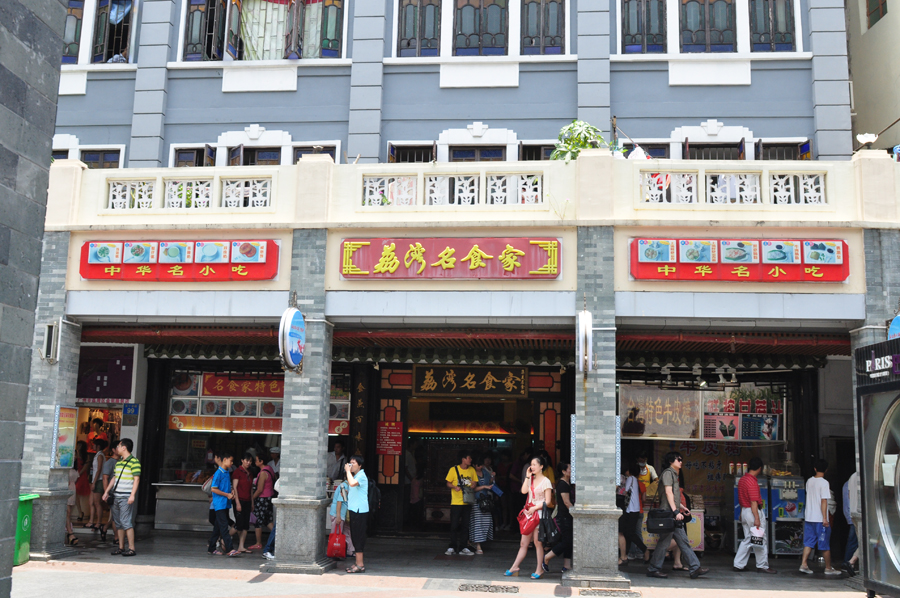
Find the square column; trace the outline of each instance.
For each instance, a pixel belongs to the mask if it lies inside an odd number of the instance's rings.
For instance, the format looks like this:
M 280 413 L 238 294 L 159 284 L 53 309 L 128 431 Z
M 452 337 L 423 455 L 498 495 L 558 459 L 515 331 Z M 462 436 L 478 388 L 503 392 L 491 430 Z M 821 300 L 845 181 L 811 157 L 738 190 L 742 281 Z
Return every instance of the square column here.
M 33 503 L 33 523 L 31 543 L 31 560 L 47 560 L 75 554 L 74 549 L 64 546 L 66 503 L 70 494 L 68 490 L 68 468 L 54 468 L 51 464 L 56 407 L 75 407 L 81 333 L 80 325 L 64 322 L 59 328 L 59 348 L 56 362 L 52 363 L 42 357 L 47 324 L 60 325 L 60 318 L 66 319 L 66 296 L 65 283 L 70 233 L 50 232 L 44 236 L 39 288 L 31 355 L 31 375 L 25 417 L 26 422 L 21 481 L 21 492 L 41 495 Z
M 615 366 L 615 304 L 613 280 L 613 227 L 578 227 L 578 291 L 576 297 L 576 310 L 586 309 L 592 313 L 593 327 L 593 367 L 587 375 L 576 373 L 576 428 L 575 451 L 572 460 L 577 494 L 576 503 L 571 511 L 574 521 L 573 570 L 563 575 L 563 584 L 568 586 L 610 588 L 630 588 L 630 581 L 618 572 L 618 520 L 622 511 L 615 506 L 615 490 L 619 476 L 615 468 L 616 409 Z
M 325 518 L 330 502 L 325 494 L 328 412 L 330 396 L 333 327 L 324 320 L 325 294 L 324 289 L 326 230 L 313 230 L 295 230 L 293 236 L 291 288 L 297 292 L 298 307 L 306 320 L 306 349 L 303 359 L 302 376 L 290 371 L 285 373 L 284 412 L 282 423 L 282 444 L 279 497 L 273 500 L 276 512 L 276 560 L 262 565 L 259 570 L 267 572 L 319 574 L 335 566 L 326 556 Z

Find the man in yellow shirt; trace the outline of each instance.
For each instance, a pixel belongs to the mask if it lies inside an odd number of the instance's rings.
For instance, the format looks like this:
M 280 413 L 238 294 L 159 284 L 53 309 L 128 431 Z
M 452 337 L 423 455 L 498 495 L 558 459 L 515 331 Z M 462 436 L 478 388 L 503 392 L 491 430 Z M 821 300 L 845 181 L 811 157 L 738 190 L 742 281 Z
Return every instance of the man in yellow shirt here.
M 450 530 L 450 544 L 445 554 L 449 556 L 456 554 L 467 556 L 475 555 L 472 551 L 468 549 L 469 521 L 473 502 L 466 505 L 463 487 L 468 487 L 474 489 L 478 481 L 477 473 L 472 465 L 473 455 L 470 450 L 461 450 L 458 455 L 460 464 L 451 468 L 446 477 L 447 486 L 451 491 Z M 474 503 L 474 492 L 469 492 L 471 499 Z

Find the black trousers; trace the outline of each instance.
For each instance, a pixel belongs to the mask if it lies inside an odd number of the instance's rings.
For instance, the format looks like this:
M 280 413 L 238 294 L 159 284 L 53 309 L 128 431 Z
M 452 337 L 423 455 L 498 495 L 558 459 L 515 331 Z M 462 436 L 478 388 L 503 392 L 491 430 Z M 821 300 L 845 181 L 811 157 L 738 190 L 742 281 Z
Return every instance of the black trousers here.
M 365 551 L 365 546 L 367 535 L 367 526 L 369 513 L 358 513 L 353 511 L 349 511 L 349 521 L 351 537 L 355 551 L 362 553 Z
M 622 533 L 626 540 L 626 548 L 629 543 L 633 543 L 640 550 L 642 554 L 647 551 L 647 547 L 643 542 L 641 537 L 637 532 L 637 523 L 643 514 L 639 512 L 625 513 L 619 518 L 619 532 Z
M 573 523 L 571 519 L 558 517 L 556 521 L 560 529 L 560 540 L 551 549 L 555 556 L 561 556 L 564 558 L 572 558 L 573 542 Z
M 449 546 L 458 552 L 468 546 L 469 530 L 469 522 L 471 513 L 472 505 L 452 505 L 450 512 L 450 542 Z
M 209 540 L 208 547 L 208 552 L 214 552 L 219 538 L 223 540 L 226 552 L 230 552 L 233 548 L 232 540 L 229 534 L 229 523 L 228 510 L 224 509 L 215 511 L 215 521 L 212 534 Z

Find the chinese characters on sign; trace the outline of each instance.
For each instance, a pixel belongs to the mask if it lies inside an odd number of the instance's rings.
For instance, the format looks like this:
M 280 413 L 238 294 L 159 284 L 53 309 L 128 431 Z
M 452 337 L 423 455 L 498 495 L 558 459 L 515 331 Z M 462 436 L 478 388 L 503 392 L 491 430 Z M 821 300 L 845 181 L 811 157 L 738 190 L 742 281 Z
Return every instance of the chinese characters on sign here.
M 528 368 L 501 366 L 433 366 L 413 365 L 413 397 L 503 397 L 528 398 Z
M 376 423 L 376 455 L 400 455 L 402 451 L 403 429 L 403 422 L 390 422 L 380 421 Z
M 202 377 L 202 397 L 244 397 L 281 398 L 284 394 L 284 381 L 283 376 L 277 377 L 263 377 L 241 374 L 228 374 L 204 373 Z
M 844 241 L 834 240 L 659 239 L 636 238 L 630 241 L 630 255 L 631 275 L 637 280 L 700 280 L 750 282 L 841 282 L 849 277 L 848 245 Z
M 90 280 L 108 280 L 180 282 L 270 280 L 277 276 L 279 247 L 275 240 L 223 240 L 219 241 L 157 241 L 87 242 L 82 245 L 80 264 L 80 277 Z
M 562 271 L 559 257 L 561 241 L 555 238 L 394 238 L 390 239 L 343 239 L 341 273 L 345 279 L 367 279 L 390 278 L 404 279 L 427 278 L 534 279 L 557 279 Z
M 637 387 L 629 385 L 621 385 L 619 391 L 620 415 L 622 419 L 622 437 L 640 438 L 696 439 L 700 437 L 700 425 L 701 421 L 700 400 L 697 392 L 691 391 L 665 390 L 653 387 Z

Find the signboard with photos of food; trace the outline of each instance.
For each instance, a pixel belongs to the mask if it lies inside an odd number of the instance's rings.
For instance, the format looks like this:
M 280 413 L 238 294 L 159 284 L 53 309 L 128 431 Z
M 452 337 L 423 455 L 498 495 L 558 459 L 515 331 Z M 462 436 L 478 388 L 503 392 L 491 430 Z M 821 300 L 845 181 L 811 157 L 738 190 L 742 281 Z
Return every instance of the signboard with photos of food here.
M 170 418 L 169 429 L 190 429 L 218 431 L 280 431 L 283 412 L 283 398 L 284 388 L 283 375 L 264 373 L 248 373 L 176 371 L 172 379 L 169 410 Z
M 662 239 L 638 238 L 630 240 L 630 269 L 632 277 L 639 280 L 673 280 L 759 282 L 844 282 L 849 276 L 848 244 L 841 240 L 704 239 Z
M 619 402 L 622 421 L 622 436 L 630 438 L 653 438 L 677 440 L 694 440 L 701 439 L 728 442 L 783 441 L 783 397 L 769 389 L 741 388 L 729 388 L 724 391 L 709 390 L 665 389 L 649 386 L 620 385 Z
M 123 241 L 115 242 L 92 241 L 83 243 L 80 261 L 80 273 L 82 278 L 88 280 L 158 281 L 171 282 L 200 282 L 270 280 L 277 276 L 279 251 L 279 243 L 274 240 L 212 240 Z

